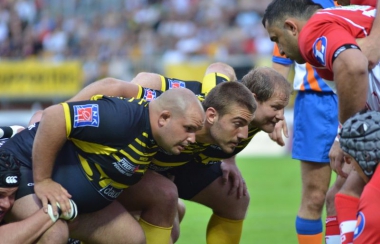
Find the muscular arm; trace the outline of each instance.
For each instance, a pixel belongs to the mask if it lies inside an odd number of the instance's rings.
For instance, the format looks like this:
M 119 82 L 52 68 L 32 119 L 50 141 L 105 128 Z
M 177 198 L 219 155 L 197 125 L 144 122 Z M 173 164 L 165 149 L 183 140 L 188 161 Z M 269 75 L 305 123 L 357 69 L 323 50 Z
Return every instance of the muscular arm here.
M 343 123 L 357 112 L 365 108 L 367 98 L 368 82 L 368 60 L 360 50 L 356 49 L 348 49 L 341 53 L 336 59 L 333 64 L 334 81 L 336 82 L 336 86 L 339 103 L 339 121 Z
M 367 66 L 371 69 L 380 62 L 380 18 L 377 13 L 373 22 L 371 29 L 370 35 L 367 37 L 360 39 L 357 40 L 357 42 L 365 56 L 367 57 L 369 62 L 369 66 Z M 376 12 L 380 14 L 380 0 L 377 1 Z
M 143 87 L 152 89 L 157 90 L 162 90 L 162 85 L 161 76 L 158 74 L 154 73 L 140 72 L 142 73 L 137 74 L 135 78 L 132 79 L 131 83 L 136 84 L 137 84 Z
M 63 212 L 69 211 L 70 207 L 68 199 L 71 195 L 59 184 L 55 182 L 51 179 L 54 163 L 58 153 L 66 141 L 66 125 L 63 107 L 60 103 L 44 110 L 39 127 L 36 134 L 34 141 L 32 154 L 33 166 L 33 176 L 35 185 L 34 189 L 36 194 L 42 202 L 45 212 L 47 212 L 47 205 L 48 201 L 51 203 L 59 203 Z M 55 213 L 58 213 L 55 204 L 52 204 Z
M 0 233 L 1 239 L 0 243 L 14 244 L 25 243 L 25 244 L 34 243 L 45 231 L 51 227 L 55 223 L 51 219 L 48 214 L 44 213 L 43 210 L 39 210 L 31 216 L 24 220 L 0 226 Z
M 72 98 L 67 101 L 73 101 L 88 100 L 94 95 L 100 94 L 109 96 L 132 97 L 136 97 L 139 91 L 139 87 L 135 84 L 128 82 L 112 78 L 106 78 L 92 83 L 84 88 L 77 94 Z

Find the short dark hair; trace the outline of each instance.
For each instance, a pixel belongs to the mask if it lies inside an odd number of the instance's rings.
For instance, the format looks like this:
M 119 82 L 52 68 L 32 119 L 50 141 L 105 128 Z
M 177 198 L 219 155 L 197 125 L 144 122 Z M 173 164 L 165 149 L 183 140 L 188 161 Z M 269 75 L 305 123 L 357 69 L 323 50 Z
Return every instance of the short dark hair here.
M 250 71 L 243 77 L 241 81 L 250 91 L 256 95 L 256 100 L 259 102 L 264 102 L 268 100 L 272 97 L 275 92 L 281 92 L 289 98 L 292 91 L 292 88 L 289 82 L 282 75 L 272 68 L 266 67 L 258 67 Z
M 212 89 L 210 91 L 202 103 L 205 110 L 206 110 L 210 107 L 212 107 L 218 112 L 220 116 L 222 116 L 230 112 L 231 105 L 237 104 L 247 109 L 252 113 L 256 112 L 257 104 L 252 93 L 247 87 L 240 83 L 235 81 L 228 82 L 223 82 L 217 85 Z
M 305 19 L 309 19 L 315 12 L 317 10 L 322 8 L 322 6 L 313 2 L 312 0 L 273 0 L 268 6 L 265 11 L 262 21 L 263 26 L 266 27 L 266 24 L 271 25 L 277 21 L 285 19 L 287 16 L 298 17 Z

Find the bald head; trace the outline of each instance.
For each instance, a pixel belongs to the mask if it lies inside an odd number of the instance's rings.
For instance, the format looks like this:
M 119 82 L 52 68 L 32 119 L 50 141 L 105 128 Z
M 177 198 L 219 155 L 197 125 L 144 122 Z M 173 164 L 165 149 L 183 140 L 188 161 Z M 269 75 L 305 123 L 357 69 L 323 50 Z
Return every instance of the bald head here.
M 202 106 L 200 102 L 193 92 L 191 90 L 184 88 L 174 88 L 176 89 L 172 89 L 165 91 L 160 97 L 156 98 L 154 104 L 158 103 L 157 104 L 156 106 L 161 109 L 174 111 L 177 113 L 182 114 L 188 109 L 192 107 L 197 108 L 202 108 Z
M 195 132 L 201 129 L 203 126 L 205 118 L 205 113 L 200 102 L 194 93 L 188 89 L 184 88 L 177 88 L 168 90 L 156 99 L 150 102 L 149 107 L 150 122 L 151 124 L 153 136 L 159 146 L 169 153 L 178 154 L 189 144 L 195 142 Z

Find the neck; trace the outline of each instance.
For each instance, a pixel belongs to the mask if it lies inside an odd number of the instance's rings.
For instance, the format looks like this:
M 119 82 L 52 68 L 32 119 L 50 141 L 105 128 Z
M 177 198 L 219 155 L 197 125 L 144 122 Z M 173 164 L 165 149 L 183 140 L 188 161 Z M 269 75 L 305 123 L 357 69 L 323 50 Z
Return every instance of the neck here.
M 210 132 L 210 128 L 208 124 L 205 124 L 202 129 L 196 132 L 196 142 L 203 143 L 207 143 L 211 144 L 215 143 L 212 137 L 211 136 Z

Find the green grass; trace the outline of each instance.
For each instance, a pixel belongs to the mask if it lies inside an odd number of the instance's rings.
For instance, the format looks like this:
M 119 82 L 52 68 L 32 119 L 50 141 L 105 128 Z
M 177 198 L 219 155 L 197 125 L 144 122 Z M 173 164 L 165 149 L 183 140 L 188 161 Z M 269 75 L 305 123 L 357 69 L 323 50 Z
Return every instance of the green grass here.
M 301 183 L 300 170 L 299 161 L 294 160 L 288 155 L 283 157 L 259 157 L 245 158 L 239 157 L 237 161 L 240 169 L 246 181 L 251 198 L 251 201 L 247 216 L 244 224 L 241 244 L 270 244 L 277 243 L 290 244 L 297 243 L 294 224 L 296 214 L 300 203 Z M 206 228 L 208 220 L 211 214 L 211 210 L 201 205 L 186 201 L 186 214 L 181 224 L 181 234 L 177 244 L 201 244 L 206 243 L 205 238 Z

